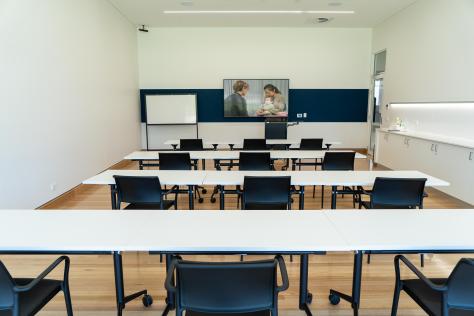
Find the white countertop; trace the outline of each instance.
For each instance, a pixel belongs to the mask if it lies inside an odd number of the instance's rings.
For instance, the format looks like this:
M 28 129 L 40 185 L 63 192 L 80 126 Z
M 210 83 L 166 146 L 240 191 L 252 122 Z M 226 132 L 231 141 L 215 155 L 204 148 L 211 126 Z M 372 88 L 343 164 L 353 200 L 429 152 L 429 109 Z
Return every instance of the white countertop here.
M 390 133 L 403 136 L 423 139 L 452 145 L 469 148 L 474 149 L 474 139 L 463 138 L 457 137 L 451 137 L 438 134 L 422 132 L 410 131 L 391 131 L 387 129 L 382 129 L 382 128 L 378 130 L 385 133 Z

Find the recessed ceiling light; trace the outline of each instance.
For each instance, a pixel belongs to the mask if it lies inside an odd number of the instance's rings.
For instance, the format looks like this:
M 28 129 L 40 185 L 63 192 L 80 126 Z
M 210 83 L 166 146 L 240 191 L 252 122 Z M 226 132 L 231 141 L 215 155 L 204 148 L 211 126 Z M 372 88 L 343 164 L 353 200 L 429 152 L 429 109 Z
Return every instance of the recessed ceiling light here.
M 186 6 L 190 7 L 188 6 L 193 6 L 194 4 L 193 0 L 182 0 L 181 3 L 182 6 Z
M 330 2 L 329 1 L 328 6 L 335 7 L 340 6 L 343 4 L 340 2 Z
M 354 14 L 354 11 L 336 11 L 326 10 L 320 11 L 322 10 L 314 11 L 294 11 L 262 10 L 191 10 L 193 11 L 185 10 L 166 10 L 162 12 L 165 14 Z

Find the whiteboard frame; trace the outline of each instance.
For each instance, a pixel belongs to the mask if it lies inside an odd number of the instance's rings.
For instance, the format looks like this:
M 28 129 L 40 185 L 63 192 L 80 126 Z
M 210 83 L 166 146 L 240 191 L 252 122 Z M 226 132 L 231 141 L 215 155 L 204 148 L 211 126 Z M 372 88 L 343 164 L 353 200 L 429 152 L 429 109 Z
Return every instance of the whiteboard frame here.
M 178 95 L 191 95 L 195 97 L 195 104 L 196 122 L 194 123 L 176 123 L 154 124 L 149 124 L 148 121 L 148 115 L 146 118 L 146 147 L 147 151 L 150 150 L 154 150 L 149 148 L 149 138 L 148 127 L 151 126 L 177 126 L 181 125 L 192 126 L 196 126 L 196 139 L 199 138 L 198 121 L 198 109 L 197 94 L 196 92 L 192 93 L 187 92 L 189 93 L 152 93 L 146 94 L 144 95 L 145 105 L 145 113 L 147 114 L 148 112 L 146 100 L 148 95 L 152 96 L 155 95 L 175 96 Z

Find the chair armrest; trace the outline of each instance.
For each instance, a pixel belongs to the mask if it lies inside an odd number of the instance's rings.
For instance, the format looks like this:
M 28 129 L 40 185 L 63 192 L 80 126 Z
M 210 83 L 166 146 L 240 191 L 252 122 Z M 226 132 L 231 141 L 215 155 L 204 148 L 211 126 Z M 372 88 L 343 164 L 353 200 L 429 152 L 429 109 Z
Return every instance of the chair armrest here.
M 370 196 L 372 195 L 372 190 L 365 190 L 362 186 L 358 186 L 357 188 L 358 192 L 359 190 L 361 195 L 362 194 Z
M 175 189 L 176 190 L 180 188 L 176 185 L 174 186 L 167 191 L 162 192 L 164 191 L 162 191 L 161 195 L 164 196 L 162 195 L 167 195 L 173 193 L 174 193 Z
M 19 286 L 15 286 L 13 289 L 16 293 L 28 291 L 32 289 L 51 272 L 61 263 L 64 261 L 65 263 L 64 273 L 64 277 L 63 281 L 67 281 L 69 271 L 70 261 L 69 257 L 65 256 L 62 256 L 57 259 L 46 269 L 39 275 L 33 280 L 29 283 L 25 285 Z
M 282 284 L 283 285 L 277 286 L 276 290 L 277 292 L 281 292 L 287 290 L 289 287 L 289 280 L 285 263 L 282 257 L 282 256 L 279 255 L 275 257 L 275 259 L 279 266 L 280 271 L 282 279 Z
M 169 291 L 175 293 L 176 293 L 176 286 L 172 283 L 174 283 L 173 279 L 174 275 L 174 272 L 176 268 L 176 266 L 178 262 L 178 258 L 174 258 L 171 262 L 170 266 L 167 272 L 167 275 L 165 281 L 165 288 Z
M 447 286 L 443 285 L 438 285 L 434 283 L 430 280 L 420 271 L 405 257 L 402 255 L 397 255 L 394 260 L 396 276 L 397 284 L 400 280 L 400 261 L 402 261 L 415 275 L 429 287 L 433 290 L 441 292 L 443 292 L 447 290 Z

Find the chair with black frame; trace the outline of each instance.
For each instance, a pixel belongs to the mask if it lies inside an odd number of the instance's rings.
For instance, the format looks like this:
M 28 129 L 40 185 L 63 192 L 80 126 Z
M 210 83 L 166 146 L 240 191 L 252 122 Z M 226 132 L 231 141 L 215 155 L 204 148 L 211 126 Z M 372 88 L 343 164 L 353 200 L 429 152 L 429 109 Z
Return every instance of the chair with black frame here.
M 359 197 L 359 208 L 376 209 L 423 209 L 423 204 L 425 184 L 427 180 L 426 178 L 391 178 L 377 177 L 374 182 L 372 190 L 366 190 L 362 187 L 358 187 L 358 191 L 365 195 L 369 196 L 370 200 L 368 201 L 362 201 L 360 194 Z M 424 265 L 424 255 L 421 253 L 420 258 L 422 268 Z M 368 252 L 367 262 L 370 263 L 370 252 Z
M 178 152 L 171 152 L 169 153 L 159 153 L 160 170 L 193 170 L 193 165 L 188 152 L 184 153 Z M 195 187 L 195 191 L 198 198 L 199 203 L 203 203 L 203 198 L 202 198 L 199 190 Z M 188 190 L 179 190 L 178 188 L 178 193 L 188 193 Z
M 177 186 L 172 187 L 169 191 L 163 191 L 158 177 L 149 176 L 122 176 L 114 175 L 117 193 L 117 205 L 111 207 L 117 209 L 121 209 L 121 203 L 130 203 L 123 209 L 150 210 L 164 210 L 173 207 L 177 210 Z M 175 193 L 175 200 L 165 200 L 166 195 Z
M 281 256 L 277 256 L 272 260 L 265 260 L 249 262 L 197 262 L 185 261 L 178 257 L 172 260 L 165 282 L 165 288 L 175 296 L 176 308 L 176 316 L 182 316 L 184 310 L 187 316 L 196 316 L 229 315 L 240 316 L 278 316 L 278 294 L 288 289 L 289 281 L 285 263 Z M 278 267 L 279 268 L 282 281 L 282 285 L 278 285 Z
M 200 151 L 204 150 L 204 147 L 202 139 L 180 139 L 180 151 Z M 204 187 L 197 186 L 196 189 L 199 203 L 203 203 L 203 199 L 200 194 L 199 189 L 201 189 L 202 193 L 206 195 L 207 191 Z M 198 167 L 198 161 L 194 161 L 192 163 L 193 166 L 197 171 Z M 205 168 L 205 160 L 202 160 L 202 166 L 204 170 Z M 161 169 L 161 164 L 160 167 Z
M 272 176 L 266 177 L 244 176 L 244 188 L 242 194 L 242 210 L 291 210 L 291 176 Z
M 394 260 L 395 266 L 396 280 L 391 315 L 396 316 L 398 308 L 399 299 L 401 291 L 405 291 L 428 315 L 439 316 L 474 316 L 474 259 L 470 259 L 464 258 L 459 261 L 448 278 L 439 278 L 429 279 L 424 275 L 405 257 L 401 255 L 397 255 Z M 417 276 L 417 279 L 410 279 L 402 280 L 400 273 L 400 260 Z
M 239 170 L 248 171 L 268 171 L 273 170 L 273 168 L 270 153 L 268 152 L 239 152 Z M 236 191 L 238 195 L 237 206 L 238 207 L 240 202 L 239 201 L 242 196 L 240 192 L 241 190 L 240 186 L 237 186 Z
M 299 150 L 324 150 L 323 145 L 323 139 L 321 138 L 301 138 L 300 143 Z M 301 170 L 301 166 L 305 165 L 314 166 L 314 169 L 317 170 L 317 166 L 322 164 L 323 163 L 316 158 L 314 162 L 315 163 L 309 162 L 302 162 L 301 158 L 300 160 L 299 158 L 297 165 L 299 166 L 299 170 Z M 313 186 L 313 199 L 315 196 L 315 186 Z
M 61 256 L 56 260 L 36 278 L 13 278 L 0 260 L 0 315 L 10 315 L 14 316 L 27 315 L 35 315 L 51 300 L 61 291 L 64 293 L 66 308 L 66 312 L 68 316 L 72 316 L 73 312 L 69 287 L 69 281 L 68 277 L 69 273 L 70 259 L 66 256 Z M 62 280 L 45 279 L 53 270 L 64 261 L 64 271 Z
M 293 191 L 291 185 L 291 176 L 270 176 L 266 177 L 252 176 L 244 176 L 244 186 L 243 191 L 240 196 L 242 197 L 241 210 L 291 210 L 291 206 L 292 200 L 291 196 Z M 293 261 L 292 255 L 289 261 Z M 241 260 L 243 260 L 243 256 L 241 254 Z
M 243 150 L 267 150 L 266 139 L 244 139 L 243 142 Z
M 339 152 L 329 151 L 325 153 L 321 169 L 325 171 L 353 171 L 354 169 L 355 158 L 356 152 Z M 355 195 L 357 194 L 354 188 L 343 188 L 342 194 L 349 194 L 353 196 L 353 206 L 355 209 Z M 324 206 L 324 186 L 322 186 L 321 199 L 321 208 L 325 207 Z

